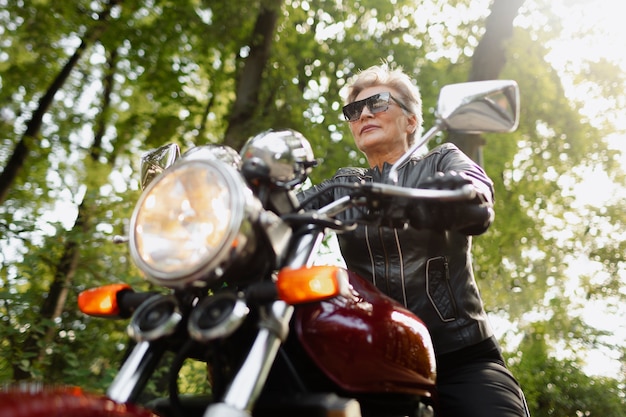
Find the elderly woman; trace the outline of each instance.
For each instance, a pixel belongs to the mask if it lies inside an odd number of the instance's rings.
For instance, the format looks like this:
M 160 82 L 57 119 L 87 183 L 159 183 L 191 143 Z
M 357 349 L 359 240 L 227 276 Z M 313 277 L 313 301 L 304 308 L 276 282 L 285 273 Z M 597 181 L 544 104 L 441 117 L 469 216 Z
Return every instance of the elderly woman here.
M 417 209 L 409 216 L 412 227 L 401 228 L 360 225 L 355 231 L 338 235 L 342 255 L 349 269 L 370 280 L 383 292 L 401 303 L 423 320 L 431 332 L 437 361 L 437 385 L 440 415 L 449 417 L 472 416 L 526 416 L 527 412 L 523 395 L 515 379 L 507 369 L 487 318 L 474 277 L 471 262 L 471 236 L 483 233 L 492 221 L 493 184 L 482 169 L 451 143 L 440 145 L 423 156 L 415 156 L 398 169 L 399 185 L 418 188 L 450 188 L 470 184 L 476 189 L 477 197 L 473 202 L 431 210 Z M 307 204 L 309 208 L 318 208 L 342 196 L 345 191 L 340 187 L 327 187 L 332 184 L 383 180 L 391 167 L 410 147 L 422 124 L 421 96 L 418 89 L 404 72 L 384 66 L 375 66 L 361 72 L 350 87 L 343 113 L 348 122 L 357 147 L 365 154 L 370 168 L 341 168 L 334 177 L 299 195 L 302 202 L 315 191 L 329 189 L 321 197 Z M 473 216 L 464 216 L 465 210 L 473 210 Z

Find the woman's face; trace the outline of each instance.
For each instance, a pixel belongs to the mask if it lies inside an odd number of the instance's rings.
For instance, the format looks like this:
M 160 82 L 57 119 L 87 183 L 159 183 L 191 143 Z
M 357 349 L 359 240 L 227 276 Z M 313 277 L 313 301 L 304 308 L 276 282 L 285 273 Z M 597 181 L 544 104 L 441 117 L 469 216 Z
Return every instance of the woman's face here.
M 373 114 L 366 105 L 357 120 L 350 122 L 350 128 L 357 146 L 370 160 L 374 157 L 378 159 L 382 158 L 388 162 L 393 162 L 408 149 L 408 135 L 417 129 L 416 117 L 412 115 L 407 116 L 403 111 L 401 106 L 393 99 L 399 99 L 400 95 L 395 89 L 382 85 L 377 85 L 363 89 L 356 97 L 354 101 L 362 100 L 379 93 L 389 92 L 393 98 L 389 100 L 389 106 L 387 110 Z M 393 155 L 397 155 L 394 160 Z

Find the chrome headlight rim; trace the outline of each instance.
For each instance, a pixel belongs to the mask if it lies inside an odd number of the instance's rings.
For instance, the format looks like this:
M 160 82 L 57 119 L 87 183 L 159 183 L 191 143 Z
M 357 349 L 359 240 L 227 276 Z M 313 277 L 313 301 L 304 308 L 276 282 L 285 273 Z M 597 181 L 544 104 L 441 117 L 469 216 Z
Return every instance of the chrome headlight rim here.
M 181 160 L 168 169 L 151 183 L 144 191 L 137 202 L 130 221 L 130 251 L 132 260 L 145 275 L 148 280 L 157 284 L 172 288 L 184 287 L 192 284 L 197 286 L 204 287 L 220 279 L 229 264 L 243 248 L 248 240 L 255 238 L 249 234 L 252 229 L 249 224 L 258 214 L 260 204 L 255 199 L 238 171 L 224 162 L 217 160 L 208 160 L 190 159 Z M 138 247 L 138 234 L 137 229 L 139 217 L 148 198 L 166 181 L 172 180 L 179 172 L 190 169 L 212 170 L 213 175 L 218 176 L 228 190 L 229 200 L 230 217 L 220 244 L 213 252 L 211 256 L 207 256 L 193 266 L 174 271 L 165 271 L 154 266 L 143 258 Z M 234 245 L 235 241 L 241 244 Z

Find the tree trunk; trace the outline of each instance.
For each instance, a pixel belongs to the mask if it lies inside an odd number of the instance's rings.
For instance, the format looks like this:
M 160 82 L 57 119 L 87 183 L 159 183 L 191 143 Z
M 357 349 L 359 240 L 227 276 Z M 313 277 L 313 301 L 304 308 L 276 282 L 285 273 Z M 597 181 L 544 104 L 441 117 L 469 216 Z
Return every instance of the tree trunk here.
M 213 90 L 213 86 L 214 85 L 210 84 L 207 90 L 206 96 L 210 98 L 209 99 L 206 104 L 203 110 L 201 121 L 197 129 L 198 132 L 196 136 L 197 138 L 196 145 L 200 145 L 206 143 L 205 134 L 207 127 L 207 123 L 208 117 L 215 101 L 216 94 Z
M 259 105 L 260 88 L 262 81 L 262 77 L 268 61 L 274 33 L 280 12 L 282 0 L 274 0 L 272 4 L 266 4 L 259 12 L 251 38 L 249 55 L 245 60 L 243 68 L 237 81 L 236 98 L 229 118 L 227 130 L 225 134 L 224 144 L 238 150 L 243 146 L 248 137 L 247 126 Z
M 26 130 L 16 146 L 5 167 L 0 175 L 0 204 L 3 204 L 6 199 L 11 188 L 22 169 L 29 154 L 31 147 L 35 145 L 42 125 L 43 118 L 53 101 L 55 95 L 62 87 L 87 48 L 101 36 L 105 28 L 104 22 L 108 20 L 112 8 L 122 1 L 120 0 L 110 0 L 108 7 L 99 16 L 98 23 L 91 31 L 86 34 L 81 43 L 53 81 L 49 88 L 41 98 L 36 109 L 27 125 Z
M 93 162 L 97 163 L 101 155 L 102 149 L 102 141 L 106 132 L 107 127 L 109 120 L 108 114 L 111 106 L 111 100 L 115 83 L 114 78 L 118 55 L 118 50 L 113 50 L 107 60 L 107 70 L 103 79 L 103 89 L 101 111 L 96 123 L 95 130 L 94 141 L 90 152 L 90 156 Z M 114 161 L 109 159 L 108 163 L 112 166 Z
M 497 79 L 506 64 L 506 42 L 513 35 L 513 21 L 524 0 L 494 0 L 491 6 L 491 12 L 486 21 L 486 30 L 474 53 L 472 60 L 472 66 L 468 81 L 476 81 Z M 465 153 L 476 162 L 483 166 L 482 151 L 485 141 L 482 135 L 472 134 L 451 134 L 449 140 L 454 143 Z
M 63 253 L 55 270 L 53 281 L 46 297 L 43 301 L 40 314 L 43 324 L 60 316 L 66 301 L 70 283 L 75 275 L 79 259 L 79 245 L 80 239 L 75 236 L 82 236 L 87 227 L 83 217 L 82 209 L 84 204 L 80 205 L 78 217 L 63 247 Z M 43 332 L 43 336 L 38 333 L 31 331 L 24 341 L 22 351 L 35 357 L 38 362 L 44 358 L 46 348 L 53 340 L 56 329 L 54 325 L 49 325 L 40 324 L 39 329 Z M 13 379 L 17 381 L 30 379 L 30 372 L 19 367 L 19 363 L 14 363 L 13 368 Z M 44 343 L 38 343 L 41 338 Z
M 69 290 L 75 276 L 80 258 L 80 246 L 84 236 L 92 226 L 89 220 L 91 216 L 89 192 L 87 192 L 78 209 L 78 215 L 72 229 L 68 234 L 61 257 L 55 269 L 54 277 L 47 295 L 42 304 L 40 316 L 44 320 L 53 320 L 61 316 L 65 306 Z M 90 151 L 90 158 L 96 165 L 102 154 L 102 140 L 105 132 L 113 88 L 115 65 L 117 53 L 113 51 L 108 61 L 108 69 L 103 81 L 104 88 L 100 116 L 94 128 L 94 142 Z M 29 334 L 23 345 L 23 351 L 36 355 L 38 361 L 45 359 L 46 349 L 53 341 L 57 328 L 53 325 L 43 326 L 43 336 L 33 333 Z M 16 363 L 13 367 L 13 380 L 18 381 L 30 378 L 30 371 L 21 369 Z M 107 160 L 112 165 L 113 156 Z M 39 343 L 40 339 L 44 342 Z

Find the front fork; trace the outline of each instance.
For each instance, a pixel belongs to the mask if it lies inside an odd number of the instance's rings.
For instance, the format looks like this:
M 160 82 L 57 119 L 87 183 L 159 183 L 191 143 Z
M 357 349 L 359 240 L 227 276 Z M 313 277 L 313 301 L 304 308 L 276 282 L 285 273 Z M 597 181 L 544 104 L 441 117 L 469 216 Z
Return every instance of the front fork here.
M 249 417 L 253 407 L 266 381 L 270 370 L 275 361 L 280 346 L 287 338 L 290 321 L 293 315 L 294 307 L 282 301 L 274 301 L 261 323 L 259 332 L 247 357 L 225 394 L 222 402 L 209 405 L 203 417 Z M 311 264 L 314 256 L 323 238 L 323 232 L 318 228 L 312 228 L 308 232 L 295 239 L 288 257 L 287 266 L 295 268 Z
M 249 417 L 255 403 L 258 398 L 277 355 L 280 345 L 287 339 L 289 323 L 293 314 L 294 307 L 281 301 L 275 301 L 267 311 L 267 316 L 260 322 L 260 329 L 254 342 L 243 364 L 228 388 L 221 402 L 210 405 L 205 412 L 204 417 Z
M 288 335 L 289 323 L 293 314 L 294 308 L 282 301 L 275 301 L 269 307 L 264 317 L 259 324 L 260 329 L 252 346 L 243 364 L 228 388 L 221 402 L 209 406 L 203 416 L 208 417 L 227 417 L 231 416 L 248 417 L 262 389 L 279 350 L 280 346 L 286 339 Z M 150 376 L 160 360 L 165 350 L 162 344 L 155 342 L 141 341 L 134 347 L 107 391 L 107 397 L 119 403 L 131 403 L 136 402 Z
M 256 338 L 244 362 L 226 391 L 221 402 L 210 405 L 205 412 L 204 417 L 249 417 L 252 410 L 265 384 L 270 370 L 274 363 L 280 347 L 288 336 L 289 324 L 294 312 L 294 307 L 278 299 L 270 305 L 260 323 Z M 108 390 L 106 396 L 119 403 L 135 402 L 164 352 L 164 346 L 158 341 L 141 341 L 135 346 Z M 312 231 L 298 238 L 289 255 L 288 266 L 296 268 L 305 265 L 310 265 L 313 257 L 323 237 L 323 233 L 318 229 L 317 233 Z
M 110 386 L 107 391 L 107 396 L 118 403 L 133 403 L 137 401 L 138 397 L 143 390 L 147 381 L 152 374 L 163 354 L 165 349 L 161 343 L 155 342 L 141 341 L 134 347 Z

